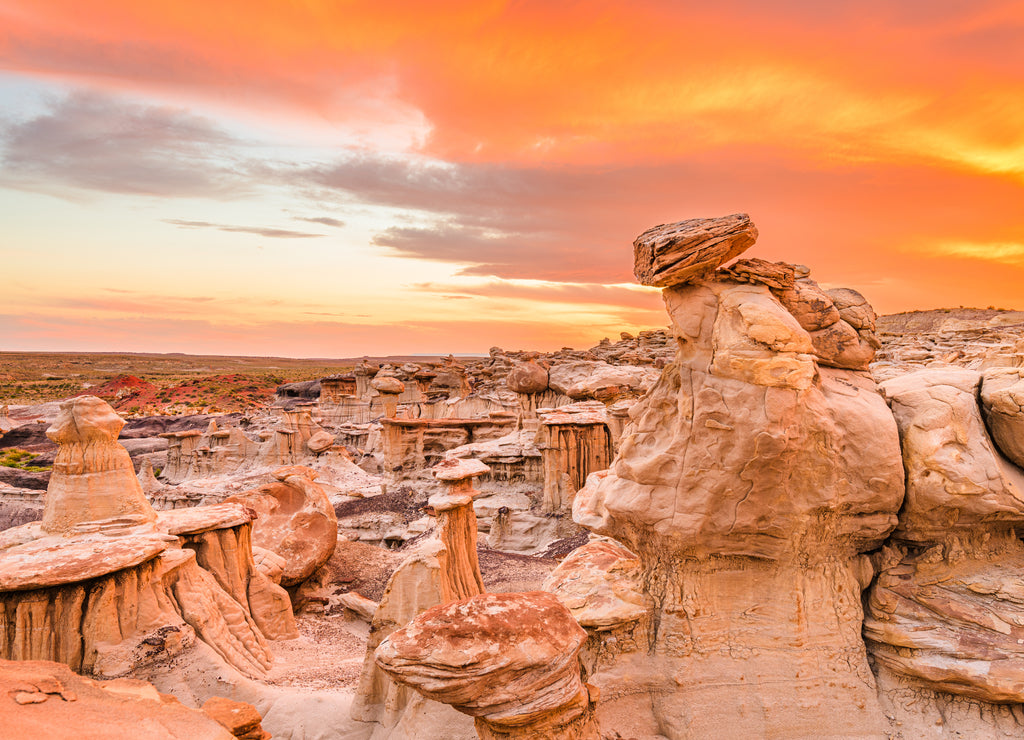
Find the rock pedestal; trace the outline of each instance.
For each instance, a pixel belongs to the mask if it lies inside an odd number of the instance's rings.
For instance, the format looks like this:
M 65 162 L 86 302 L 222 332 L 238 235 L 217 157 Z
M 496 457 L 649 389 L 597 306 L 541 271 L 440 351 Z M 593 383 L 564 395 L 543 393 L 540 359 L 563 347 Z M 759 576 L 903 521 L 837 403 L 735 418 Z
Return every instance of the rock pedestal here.
M 473 508 L 473 497 L 479 493 L 472 488 L 472 478 L 489 473 L 489 467 L 478 460 L 468 459 L 451 459 L 443 462 L 431 469 L 434 477 L 445 484 L 446 490 L 429 498 L 428 504 L 438 519 L 438 536 L 443 546 L 441 561 L 441 594 L 444 602 L 467 598 L 484 592 L 482 577 L 480 573 L 477 551 L 477 530 L 476 515 Z
M 122 676 L 152 662 L 173 657 L 201 640 L 228 665 L 248 676 L 260 676 L 272 663 L 266 637 L 297 637 L 287 593 L 255 568 L 249 535 L 254 512 L 236 504 L 165 511 L 158 517 L 144 497 L 126 451 L 115 440 L 123 422 L 106 403 L 90 396 L 63 403 L 60 416 L 47 434 L 60 445 L 43 521 L 0 532 L 0 658 L 55 660 L 78 671 L 104 677 Z

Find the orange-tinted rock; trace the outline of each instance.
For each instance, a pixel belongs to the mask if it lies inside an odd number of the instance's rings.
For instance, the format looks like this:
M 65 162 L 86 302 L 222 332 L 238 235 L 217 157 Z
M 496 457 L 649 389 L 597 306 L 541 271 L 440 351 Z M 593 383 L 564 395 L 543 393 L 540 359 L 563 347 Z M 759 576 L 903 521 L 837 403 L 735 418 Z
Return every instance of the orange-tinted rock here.
M 718 271 L 715 276 L 715 280 L 734 280 L 739 282 L 765 285 L 775 290 L 788 290 L 793 288 L 795 283 L 795 272 L 793 266 L 787 263 L 776 263 L 761 259 L 740 259 L 729 267 Z
M 543 590 L 554 594 L 570 611 L 581 626 L 591 629 L 604 630 L 638 620 L 650 611 L 651 605 L 640 584 L 641 564 L 638 557 L 615 541 L 599 540 L 585 544 L 568 555 L 552 572 L 543 584 Z
M 884 723 L 862 637 L 861 591 L 870 581 L 871 567 L 863 553 L 878 548 L 895 527 L 903 496 L 904 474 L 896 425 L 875 385 L 865 374 L 821 366 L 807 330 L 763 284 L 728 281 L 666 288 L 664 295 L 678 349 L 655 387 L 633 407 L 610 471 L 591 475 L 574 502 L 574 519 L 594 531 L 619 540 L 640 558 L 642 588 L 653 608 L 629 635 L 630 650 L 607 647 L 605 661 L 589 680 L 602 688 L 609 714 L 627 714 L 653 734 L 671 726 L 679 737 L 883 737 Z
M 258 711 L 250 704 L 217 696 L 209 699 L 202 705 L 202 712 L 217 722 L 230 732 L 232 736 L 241 740 L 269 740 L 272 735 L 262 729 L 262 719 Z
M 120 537 L 90 536 L 71 539 L 56 537 L 46 537 L 0 551 L 0 592 L 31 590 L 82 582 L 135 566 L 157 556 L 168 547 L 168 538 L 157 534 L 138 534 Z
M 548 370 L 531 360 L 524 363 L 514 363 L 512 368 L 506 376 L 506 383 L 511 390 L 520 393 L 532 394 L 542 392 L 548 388 Z

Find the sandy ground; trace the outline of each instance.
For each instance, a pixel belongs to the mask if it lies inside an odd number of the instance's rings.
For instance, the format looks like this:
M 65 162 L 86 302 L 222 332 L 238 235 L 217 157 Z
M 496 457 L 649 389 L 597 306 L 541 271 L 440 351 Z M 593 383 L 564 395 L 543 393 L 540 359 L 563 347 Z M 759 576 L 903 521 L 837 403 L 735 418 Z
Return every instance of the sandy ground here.
M 365 644 L 369 626 L 361 620 L 343 615 L 328 616 L 304 613 L 296 617 L 297 626 L 301 635 L 298 639 L 272 642 L 271 648 L 274 654 L 274 664 L 264 682 L 270 685 L 316 690 L 356 690 L 366 649 Z

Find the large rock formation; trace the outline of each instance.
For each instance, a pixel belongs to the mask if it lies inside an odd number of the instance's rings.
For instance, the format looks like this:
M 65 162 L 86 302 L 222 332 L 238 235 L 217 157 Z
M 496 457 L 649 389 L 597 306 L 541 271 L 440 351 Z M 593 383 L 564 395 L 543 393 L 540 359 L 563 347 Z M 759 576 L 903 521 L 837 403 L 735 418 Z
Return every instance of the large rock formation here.
M 662 260 L 667 265 L 699 265 L 699 270 L 663 268 L 647 281 L 666 286 L 664 297 L 679 351 L 656 385 L 634 408 L 610 472 L 593 475 L 575 500 L 574 517 L 584 526 L 620 541 L 640 558 L 644 591 L 653 606 L 637 653 L 620 653 L 601 665 L 591 680 L 602 688 L 602 716 L 631 716 L 630 731 L 686 738 L 732 735 L 758 737 L 882 737 L 883 721 L 861 634 L 861 591 L 870 581 L 871 567 L 863 553 L 878 548 L 895 526 L 904 491 L 898 434 L 892 415 L 868 375 L 825 365 L 862 366 L 841 356 L 840 344 L 815 342 L 815 334 L 843 320 L 844 308 L 808 281 L 806 268 L 783 265 L 768 267 L 749 260 L 740 271 L 708 274 L 734 252 L 716 246 L 713 260 L 699 242 Z M 858 347 L 863 338 L 849 325 Z

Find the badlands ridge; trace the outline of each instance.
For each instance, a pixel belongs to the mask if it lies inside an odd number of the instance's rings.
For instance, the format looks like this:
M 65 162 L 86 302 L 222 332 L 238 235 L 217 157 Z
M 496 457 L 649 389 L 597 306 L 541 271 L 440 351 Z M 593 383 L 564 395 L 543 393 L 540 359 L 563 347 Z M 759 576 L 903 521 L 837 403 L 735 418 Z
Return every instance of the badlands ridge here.
M 94 395 L 0 411 L 0 447 L 30 450 L 44 471 L 7 470 L 0 484 L 0 706 L 4 737 L 390 739 L 995 738 L 1024 736 L 1024 314 L 994 310 L 878 316 L 854 289 L 822 289 L 805 266 L 741 257 L 759 236 L 748 216 L 737 215 L 654 226 L 634 242 L 635 273 L 640 283 L 662 288 L 670 328 L 556 353 L 492 351 L 487 358 L 394 364 L 360 363 L 352 372 L 281 386 L 271 408 L 244 416 L 124 419 Z

